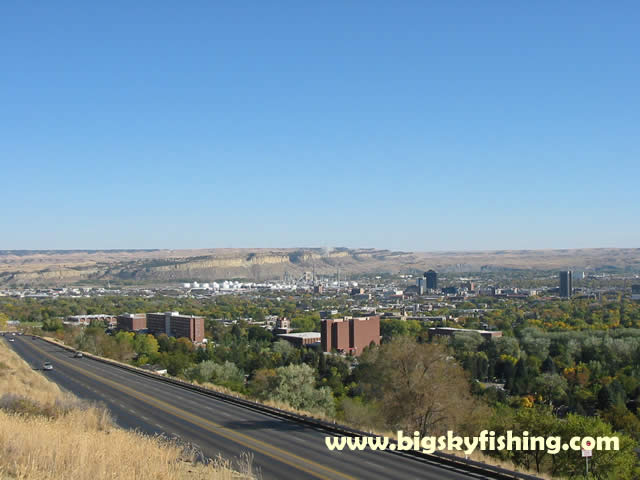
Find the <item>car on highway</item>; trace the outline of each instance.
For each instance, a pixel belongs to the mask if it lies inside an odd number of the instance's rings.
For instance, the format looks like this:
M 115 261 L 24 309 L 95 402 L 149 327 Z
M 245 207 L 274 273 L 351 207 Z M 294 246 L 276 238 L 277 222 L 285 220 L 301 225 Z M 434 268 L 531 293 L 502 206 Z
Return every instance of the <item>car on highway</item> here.
M 74 358 L 83 358 L 83 353 L 81 352 L 77 352 L 74 354 Z
M 43 365 L 43 370 L 53 370 L 53 366 L 52 365 L 50 362 L 45 362 Z

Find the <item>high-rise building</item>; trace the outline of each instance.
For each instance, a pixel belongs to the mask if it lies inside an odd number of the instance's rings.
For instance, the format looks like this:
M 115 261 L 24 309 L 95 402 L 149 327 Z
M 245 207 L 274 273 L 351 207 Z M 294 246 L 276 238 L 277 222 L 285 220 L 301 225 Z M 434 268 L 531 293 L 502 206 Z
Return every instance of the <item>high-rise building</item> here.
M 437 290 L 438 286 L 437 273 L 433 270 L 429 270 L 423 274 L 426 279 L 426 288 L 428 289 Z
M 179 312 L 166 312 L 164 313 L 149 313 L 146 316 L 148 333 L 158 334 L 165 333 L 166 335 L 178 338 L 183 337 L 189 338 L 192 342 L 197 343 L 201 342 L 204 338 L 204 317 L 185 315 L 180 315 Z
M 560 293 L 560 297 L 570 298 L 572 295 L 572 271 L 559 271 Z
M 420 276 L 417 280 L 418 294 L 420 295 L 424 295 L 426 288 L 426 279 L 421 277 Z
M 360 355 L 365 347 L 373 343 L 379 346 L 380 342 L 380 317 L 376 315 L 367 317 L 346 317 L 342 319 L 328 319 L 322 320 L 321 327 L 321 340 L 322 350 L 326 352 L 330 352 L 334 350 L 344 353 L 350 353 L 355 356 Z

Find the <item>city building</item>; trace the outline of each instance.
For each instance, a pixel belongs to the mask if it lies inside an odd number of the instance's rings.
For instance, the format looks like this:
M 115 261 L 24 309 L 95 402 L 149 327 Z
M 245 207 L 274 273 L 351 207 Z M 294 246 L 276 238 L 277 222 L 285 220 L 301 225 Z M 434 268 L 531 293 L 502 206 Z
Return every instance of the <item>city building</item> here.
M 166 335 L 178 338 L 185 337 L 196 343 L 201 343 L 204 338 L 204 317 L 185 315 L 180 315 L 179 312 L 165 312 L 163 313 L 150 313 L 146 314 L 147 326 L 148 331 L 153 334 L 158 334 L 165 333 Z
M 458 328 L 446 327 L 433 327 L 429 329 L 429 336 L 453 336 L 460 333 L 468 333 L 470 332 L 479 333 L 483 338 L 488 339 L 502 337 L 502 331 L 479 330 Z
M 287 341 L 291 343 L 296 346 L 301 346 L 317 344 L 321 342 L 321 334 L 316 332 L 301 332 L 299 333 L 278 334 L 278 337 Z
M 404 289 L 403 294 L 405 296 L 411 296 L 418 295 L 419 293 L 419 287 L 416 285 L 410 285 Z
M 323 294 L 324 290 L 323 286 L 321 285 L 317 285 L 313 287 L 313 290 L 314 294 Z
M 342 353 L 349 353 L 355 356 L 360 355 L 365 347 L 369 346 L 372 342 L 378 346 L 380 343 L 380 317 L 378 315 L 365 317 L 345 317 L 342 319 L 326 319 L 321 322 L 321 341 L 323 351 L 328 352 L 335 350 Z
M 274 333 L 279 334 L 287 334 L 291 332 L 291 328 L 290 321 L 287 317 L 279 317 L 276 321 L 275 330 L 274 328 Z
M 560 271 L 559 274 L 559 279 L 560 285 L 559 289 L 561 297 L 570 298 L 572 294 L 573 290 L 572 285 L 572 271 Z
M 631 286 L 631 296 L 632 300 L 639 300 L 640 302 L 640 284 L 636 284 Z
M 118 329 L 130 331 L 136 331 L 145 330 L 147 327 L 147 319 L 145 313 L 138 313 L 134 314 L 128 313 L 117 316 L 117 325 Z
M 426 287 L 427 289 L 436 290 L 438 289 L 438 284 L 437 273 L 433 270 L 431 269 L 424 273 L 424 277 L 426 280 Z
M 424 295 L 426 291 L 426 278 L 422 277 L 417 278 L 417 282 L 418 294 L 420 295 Z

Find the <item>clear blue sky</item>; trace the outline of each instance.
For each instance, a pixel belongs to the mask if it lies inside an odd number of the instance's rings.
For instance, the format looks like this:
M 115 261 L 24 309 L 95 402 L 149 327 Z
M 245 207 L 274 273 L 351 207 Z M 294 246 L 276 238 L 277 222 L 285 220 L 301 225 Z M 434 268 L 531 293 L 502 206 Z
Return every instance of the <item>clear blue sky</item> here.
M 601 2 L 426 1 L 228 2 L 202 1 L 7 1 L 0 2 L 0 249 L 147 248 L 339 246 L 421 250 L 640 246 L 640 6 L 637 1 Z

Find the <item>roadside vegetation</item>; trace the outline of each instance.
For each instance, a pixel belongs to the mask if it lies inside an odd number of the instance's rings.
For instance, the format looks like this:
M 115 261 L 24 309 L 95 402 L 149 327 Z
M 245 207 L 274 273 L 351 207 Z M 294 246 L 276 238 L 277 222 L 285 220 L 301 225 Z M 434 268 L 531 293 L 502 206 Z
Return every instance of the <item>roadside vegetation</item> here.
M 12 317 L 42 320 L 44 332 L 76 348 L 138 366 L 149 364 L 167 369 L 170 375 L 266 403 L 374 432 L 390 434 L 398 430 L 418 431 L 423 435 L 437 435 L 450 429 L 461 435 L 475 435 L 482 430 L 533 432 L 546 435 L 572 436 L 619 435 L 622 450 L 608 455 L 594 454 L 590 469 L 604 478 L 635 478 L 640 476 L 635 450 L 640 439 L 640 304 L 618 296 L 605 296 L 601 300 L 583 299 L 564 300 L 475 298 L 458 306 L 458 310 L 484 309 L 482 315 L 459 315 L 456 323 L 447 321 L 443 325 L 480 329 L 485 325 L 503 331 L 503 338 L 486 339 L 475 332 L 430 339 L 427 323 L 409 319 L 383 319 L 381 323 L 382 346 L 369 348 L 358 359 L 324 354 L 312 348 L 296 348 L 259 326 L 247 323 L 246 318 L 264 319 L 266 315 L 288 315 L 297 330 L 318 330 L 320 309 L 327 309 L 329 300 L 302 295 L 295 297 L 249 299 L 229 296 L 215 299 L 110 297 L 49 300 L 0 300 L 0 307 Z M 100 323 L 84 328 L 63 327 L 59 315 L 108 312 L 177 310 L 205 316 L 209 344 L 197 348 L 189 340 L 124 332 L 108 334 Z M 504 451 L 485 461 L 566 478 L 583 473 L 585 461 L 575 452 L 553 455 Z M 331 299 L 340 314 L 347 313 L 348 296 Z M 456 312 L 442 308 L 432 314 L 446 316 Z M 235 320 L 231 326 L 214 319 Z
M 219 458 L 206 465 L 194 462 L 197 452 L 186 446 L 158 437 L 152 437 L 115 427 L 106 409 L 80 400 L 66 392 L 34 370 L 7 347 L 4 341 L 0 341 L 0 479 L 29 479 L 48 480 L 105 479 L 178 480 L 255 478 L 251 473 L 251 463 L 247 457 L 234 467 L 244 469 L 243 473 L 232 470 L 230 463 Z

